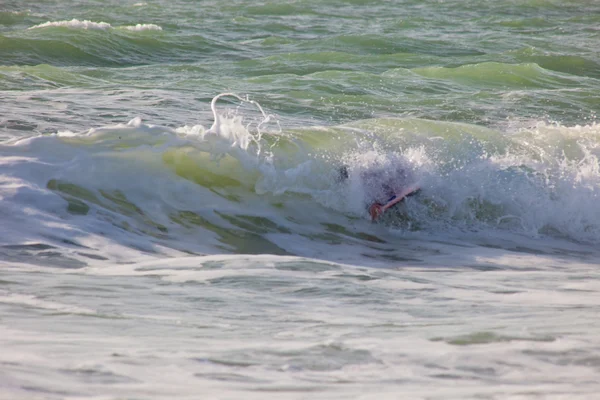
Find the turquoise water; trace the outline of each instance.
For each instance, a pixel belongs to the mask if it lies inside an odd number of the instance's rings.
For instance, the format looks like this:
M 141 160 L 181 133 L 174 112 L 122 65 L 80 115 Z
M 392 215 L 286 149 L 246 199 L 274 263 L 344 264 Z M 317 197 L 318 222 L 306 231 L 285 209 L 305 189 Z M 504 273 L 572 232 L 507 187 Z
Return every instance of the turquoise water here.
M 597 123 L 600 83 L 600 3 L 573 1 L 391 1 L 198 2 L 180 1 L 10 1 L 0 4 L 0 343 L 0 399 L 152 398 L 253 398 L 592 399 L 597 392 L 600 363 L 598 335 L 600 212 L 600 128 Z M 364 208 L 379 188 L 363 177 L 399 171 L 422 190 L 373 224 Z M 350 179 L 339 182 L 337 168 L 347 165 Z

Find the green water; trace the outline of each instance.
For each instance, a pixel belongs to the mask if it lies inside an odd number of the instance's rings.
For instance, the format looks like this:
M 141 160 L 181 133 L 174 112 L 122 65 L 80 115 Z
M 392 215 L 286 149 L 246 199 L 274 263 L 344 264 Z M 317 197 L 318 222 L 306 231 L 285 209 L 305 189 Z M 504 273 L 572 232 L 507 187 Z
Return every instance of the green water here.
M 600 104 L 600 2 L 544 0 L 389 1 L 384 0 L 210 1 L 174 0 L 3 0 L 0 4 L 0 399 L 17 399 L 429 399 L 596 399 L 598 394 L 600 276 L 598 269 L 600 234 L 600 126 L 596 122 Z M 361 182 L 362 173 L 376 170 L 412 173 L 421 190 L 373 224 L 364 206 L 373 186 Z M 206 131 L 214 123 L 210 100 L 224 91 L 246 96 L 259 103 L 240 102 L 231 96 L 219 99 L 220 129 Z M 258 103 L 271 115 L 260 139 Z M 350 177 L 341 183 L 337 171 L 343 162 Z
M 561 1 L 297 1 L 292 3 L 235 1 L 225 2 L 159 1 L 129 2 L 38 1 L 5 2 L 0 9 L 0 87 L 3 101 L 20 103 L 16 122 L 4 121 L 5 128 L 14 132 L 88 128 L 103 122 L 121 122 L 130 114 L 140 115 L 146 121 L 171 125 L 208 120 L 207 102 L 218 92 L 229 91 L 250 95 L 270 111 L 278 114 L 285 127 L 341 123 L 372 117 L 413 117 L 491 125 L 532 120 L 546 120 L 568 125 L 587 123 L 595 118 L 599 106 L 600 64 L 597 46 L 600 35 L 600 6 L 597 2 Z M 74 20 L 111 24 L 103 29 L 50 26 L 28 29 L 42 23 Z M 134 31 L 125 28 L 141 24 L 152 24 L 163 29 Z M 25 110 L 45 108 L 41 116 Z M 63 108 L 53 109 L 57 101 Z

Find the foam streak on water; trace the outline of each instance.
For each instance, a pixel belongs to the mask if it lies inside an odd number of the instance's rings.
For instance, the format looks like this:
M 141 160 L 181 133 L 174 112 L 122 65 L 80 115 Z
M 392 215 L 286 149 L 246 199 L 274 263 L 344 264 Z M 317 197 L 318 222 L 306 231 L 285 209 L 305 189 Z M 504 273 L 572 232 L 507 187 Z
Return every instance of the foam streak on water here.
M 71 273 L 42 268 L 9 272 L 11 282 L 4 282 L 0 301 L 4 318 L 2 333 L 7 350 L 1 355 L 6 394 L 15 397 L 86 397 L 108 392 L 117 397 L 135 396 L 142 391 L 156 397 L 194 398 L 201 389 L 206 395 L 293 398 L 311 393 L 319 397 L 394 396 L 401 390 L 406 396 L 418 398 L 518 398 L 525 396 L 592 398 L 598 369 L 597 344 L 593 332 L 599 328 L 593 310 L 598 302 L 599 278 L 595 265 L 568 265 L 580 272 L 572 275 L 562 267 L 509 269 L 500 262 L 482 262 L 478 267 L 453 269 L 411 268 L 396 270 L 362 268 L 289 257 L 212 256 L 174 259 L 108 267 L 104 264 Z M 522 265 L 539 265 L 539 256 L 519 256 Z M 47 332 L 40 334 L 36 327 L 43 320 Z
M 34 26 L 28 29 L 36 29 L 52 27 L 65 27 L 75 29 L 91 29 L 104 30 L 113 28 L 110 23 L 100 22 L 95 22 L 87 20 L 79 21 L 81 20 L 73 19 L 69 21 L 64 21 L 48 22 Z M 133 31 L 152 30 L 162 30 L 162 28 L 156 25 L 152 24 L 137 24 L 134 26 L 126 26 L 122 28 Z
M 595 399 L 600 388 L 599 304 L 600 166 L 598 4 L 573 1 L 384 1 L 258 2 L 120 1 L 7 1 L 0 8 L 0 279 L 0 399 L 194 399 L 198 398 L 243 399 Z M 419 186 L 421 190 L 372 224 L 365 208 L 373 201 L 387 201 L 387 187 Z

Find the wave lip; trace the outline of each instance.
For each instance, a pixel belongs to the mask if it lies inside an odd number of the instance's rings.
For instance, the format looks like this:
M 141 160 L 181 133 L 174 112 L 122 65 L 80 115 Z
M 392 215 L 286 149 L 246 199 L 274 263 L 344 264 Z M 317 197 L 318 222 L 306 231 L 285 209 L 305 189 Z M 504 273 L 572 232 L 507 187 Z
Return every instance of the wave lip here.
M 95 22 L 88 20 L 83 20 L 73 19 L 69 21 L 65 20 L 61 21 L 50 21 L 28 28 L 29 30 L 52 27 L 63 27 L 73 29 L 96 30 L 102 30 L 117 29 L 109 23 L 103 22 Z M 132 31 L 145 31 L 149 30 L 154 31 L 162 31 L 162 27 L 154 24 L 138 24 L 130 26 L 124 26 L 119 28 Z
M 149 30 L 154 31 L 162 31 L 162 27 L 159 26 L 154 24 L 137 24 L 134 26 L 124 26 L 123 29 L 124 29 L 132 31 L 145 31 Z
M 89 20 L 85 20 L 81 21 L 77 19 L 73 19 L 69 21 L 50 21 L 30 27 L 29 30 L 36 29 L 52 27 L 65 27 L 73 29 L 100 30 L 106 30 L 112 28 L 111 24 L 104 22 L 94 22 Z

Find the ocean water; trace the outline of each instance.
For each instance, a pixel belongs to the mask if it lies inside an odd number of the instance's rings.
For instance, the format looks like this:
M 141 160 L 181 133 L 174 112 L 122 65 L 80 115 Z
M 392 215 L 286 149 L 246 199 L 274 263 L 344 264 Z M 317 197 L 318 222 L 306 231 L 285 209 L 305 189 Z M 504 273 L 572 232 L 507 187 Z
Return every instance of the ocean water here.
M 479 1 L 300 0 L 296 1 L 82 0 L 3 0 L 0 9 L 0 399 L 596 399 L 600 390 L 600 124 L 596 121 L 600 105 L 600 3 L 595 1 L 515 0 Z M 381 182 L 365 181 L 364 176 L 398 173 L 422 190 L 372 224 L 364 207 Z M 349 179 L 340 182 L 339 167 L 348 167 Z

